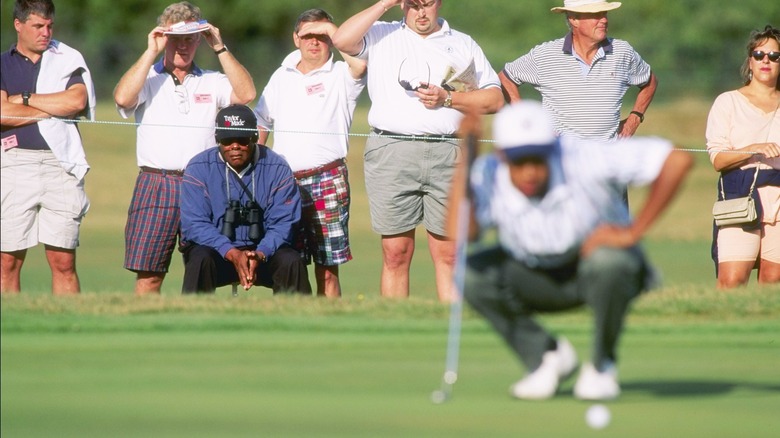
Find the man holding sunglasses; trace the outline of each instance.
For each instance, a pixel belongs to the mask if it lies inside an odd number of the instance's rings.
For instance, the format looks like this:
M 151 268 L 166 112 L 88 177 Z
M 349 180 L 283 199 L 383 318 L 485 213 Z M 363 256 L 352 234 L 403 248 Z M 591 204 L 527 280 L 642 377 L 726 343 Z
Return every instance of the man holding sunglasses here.
M 147 36 L 148 46 L 140 58 L 121 78 L 114 91 L 115 102 L 121 117 L 128 118 L 134 114 L 137 122 L 137 163 L 141 170 L 137 178 L 125 232 L 126 249 L 124 267 L 136 273 L 135 294 L 159 293 L 170 264 L 179 229 L 179 195 L 182 170 L 194 155 L 212 146 L 212 130 L 203 128 L 211 126 L 218 109 L 234 103 L 245 104 L 255 98 L 256 92 L 251 76 L 229 51 L 222 40 L 219 29 L 201 19 L 200 9 L 186 1 L 169 5 L 158 19 L 158 25 Z M 204 39 L 216 55 L 225 74 L 215 71 L 201 70 L 194 63 L 196 51 Z
M 506 98 L 511 104 L 520 100 L 519 85 L 530 84 L 541 93 L 543 105 L 553 119 L 558 134 L 575 136 L 588 139 L 601 140 L 630 137 L 636 132 L 653 98 L 657 85 L 657 80 L 650 67 L 626 41 L 607 37 L 608 25 L 607 12 L 621 7 L 621 2 L 608 2 L 600 0 L 565 0 L 563 7 L 552 8 L 552 12 L 565 14 L 570 31 L 565 37 L 538 45 L 526 54 L 507 64 L 499 75 Z M 625 92 L 632 86 L 640 87 L 635 103 L 627 118 L 622 121 L 620 113 Z
M 293 292 L 312 294 L 305 264 L 299 253 L 291 247 L 301 216 L 301 197 L 290 167 L 283 158 L 263 145 L 258 145 L 257 121 L 252 110 L 244 105 L 232 105 L 219 111 L 216 117 L 216 138 L 218 146 L 197 154 L 186 167 L 182 184 L 181 207 L 182 250 L 185 264 L 183 293 L 214 292 L 217 287 L 238 282 L 246 291 L 254 285 L 261 285 L 272 288 L 274 293 Z
M 480 48 L 472 38 L 451 28 L 446 20 L 438 16 L 443 0 L 380 0 L 347 20 L 332 37 L 337 50 L 368 60 L 368 88 L 371 104 L 368 120 L 374 134 L 368 138 L 364 154 L 364 169 L 373 229 L 382 236 L 383 264 L 380 283 L 381 295 L 388 297 L 407 297 L 409 293 L 409 271 L 414 252 L 416 227 L 423 223 L 428 235 L 428 244 L 435 269 L 438 298 L 444 302 L 453 299 L 452 280 L 456 245 L 446 236 L 444 221 L 447 208 L 446 198 L 459 152 L 458 142 L 454 135 L 464 112 L 493 113 L 503 105 L 498 77 Z M 394 22 L 377 21 L 390 9 L 399 5 L 404 19 Z M 455 86 L 449 80 L 451 75 L 465 79 Z

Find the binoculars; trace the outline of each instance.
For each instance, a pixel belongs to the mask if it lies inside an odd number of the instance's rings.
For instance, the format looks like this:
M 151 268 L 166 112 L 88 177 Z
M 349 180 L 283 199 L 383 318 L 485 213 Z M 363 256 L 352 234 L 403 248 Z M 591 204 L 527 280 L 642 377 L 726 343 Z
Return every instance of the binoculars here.
M 258 243 L 262 235 L 262 229 L 261 225 L 262 217 L 262 211 L 257 203 L 252 200 L 248 201 L 243 207 L 238 200 L 230 200 L 224 215 L 224 220 L 221 233 L 232 241 L 235 239 L 235 227 L 241 225 L 249 225 L 249 239 Z

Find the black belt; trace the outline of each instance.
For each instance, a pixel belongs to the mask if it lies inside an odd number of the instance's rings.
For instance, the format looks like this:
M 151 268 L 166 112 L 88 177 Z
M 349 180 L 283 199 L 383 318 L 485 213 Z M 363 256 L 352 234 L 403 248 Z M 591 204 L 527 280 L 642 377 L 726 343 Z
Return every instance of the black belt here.
M 346 163 L 346 160 L 342 158 L 323 165 L 318 167 L 294 172 L 294 178 L 299 179 L 306 178 L 312 176 L 334 169 Z
M 457 139 L 457 136 L 444 134 L 425 134 L 419 135 L 401 134 L 383 130 L 376 128 L 372 128 L 372 131 L 378 135 L 396 138 L 403 140 L 427 142 L 445 142 Z
M 141 166 L 140 168 L 142 172 L 149 173 L 160 174 L 164 176 L 169 176 L 167 175 L 181 177 L 185 174 L 183 170 L 168 170 L 148 167 L 146 166 Z

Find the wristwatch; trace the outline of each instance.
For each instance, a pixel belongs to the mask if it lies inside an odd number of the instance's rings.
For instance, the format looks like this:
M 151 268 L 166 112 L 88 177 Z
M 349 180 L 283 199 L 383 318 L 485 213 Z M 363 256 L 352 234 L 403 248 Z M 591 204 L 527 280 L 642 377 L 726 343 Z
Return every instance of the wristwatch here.
M 217 56 L 221 54 L 222 53 L 227 52 L 228 50 L 226 45 L 223 45 L 223 48 L 219 49 L 220 50 L 215 50 L 214 52 Z
M 644 114 L 638 111 L 631 111 L 630 114 L 633 114 L 639 117 L 641 124 L 644 120 Z
M 25 91 L 22 93 L 23 105 L 25 106 L 29 106 L 29 100 L 31 96 L 31 94 L 29 91 Z
M 443 104 L 443 107 L 450 108 L 452 107 L 452 95 L 451 91 L 447 91 L 447 96 Z

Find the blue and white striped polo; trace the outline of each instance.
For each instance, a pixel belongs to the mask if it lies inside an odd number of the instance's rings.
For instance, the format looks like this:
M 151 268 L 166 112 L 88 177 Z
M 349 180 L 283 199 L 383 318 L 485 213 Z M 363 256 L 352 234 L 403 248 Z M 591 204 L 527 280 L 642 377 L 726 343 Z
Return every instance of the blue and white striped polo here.
M 589 67 L 572 51 L 572 36 L 570 32 L 566 37 L 540 44 L 521 57 L 505 65 L 504 74 L 518 85 L 525 83 L 531 84 L 541 93 L 543 106 L 553 119 L 557 134 L 597 140 L 613 139 L 617 136 L 623 98 L 628 88 L 645 84 L 650 80 L 651 68 L 626 41 L 609 38 L 603 41 L 599 51 Z

